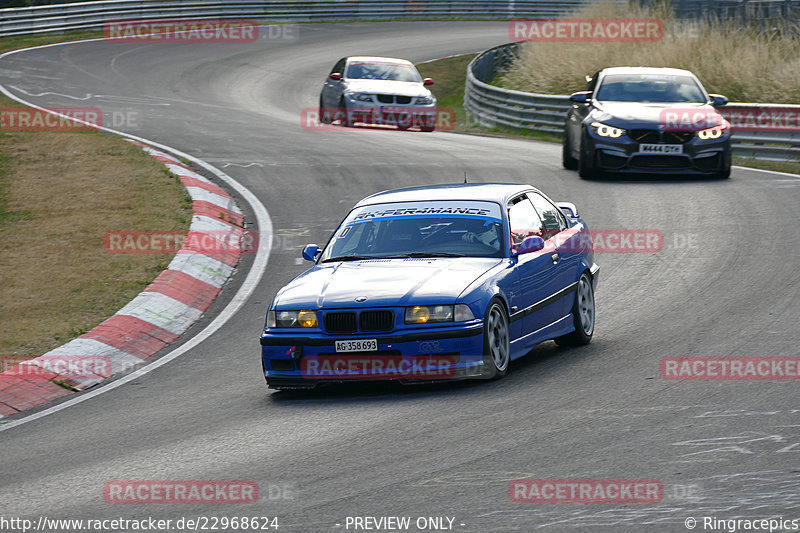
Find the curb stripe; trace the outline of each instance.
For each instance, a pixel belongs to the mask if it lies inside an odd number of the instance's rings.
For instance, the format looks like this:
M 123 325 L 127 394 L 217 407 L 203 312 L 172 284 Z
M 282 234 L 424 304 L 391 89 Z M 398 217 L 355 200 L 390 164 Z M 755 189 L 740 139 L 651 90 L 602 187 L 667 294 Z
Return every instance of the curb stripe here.
M 220 289 L 202 281 L 184 272 L 173 270 L 165 270 L 144 290 L 161 293 L 186 304 L 201 311 L 206 311 L 220 291 Z
M 88 333 L 83 335 L 83 339 L 95 340 L 118 350 L 136 357 L 141 360 L 148 358 L 176 339 L 177 335 L 136 317 L 124 315 L 114 315 Z

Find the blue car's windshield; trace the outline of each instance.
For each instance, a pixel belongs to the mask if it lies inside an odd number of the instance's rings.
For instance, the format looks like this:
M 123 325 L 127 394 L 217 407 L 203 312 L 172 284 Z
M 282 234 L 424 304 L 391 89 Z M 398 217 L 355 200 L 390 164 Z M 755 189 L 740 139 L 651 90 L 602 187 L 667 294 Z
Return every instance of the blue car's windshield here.
M 411 65 L 383 62 L 351 62 L 348 67 L 345 77 L 351 79 L 392 80 L 406 82 L 420 82 L 422 81 L 417 71 Z
M 373 205 L 354 210 L 336 231 L 320 258 L 321 262 L 382 258 L 421 257 L 504 257 L 506 243 L 498 204 L 470 201 L 441 201 L 437 202 L 409 202 Z
M 692 77 L 676 75 L 624 74 L 611 74 L 604 77 L 596 93 L 596 99 L 602 101 L 645 102 L 643 103 L 706 103 L 707 100 L 697 83 Z

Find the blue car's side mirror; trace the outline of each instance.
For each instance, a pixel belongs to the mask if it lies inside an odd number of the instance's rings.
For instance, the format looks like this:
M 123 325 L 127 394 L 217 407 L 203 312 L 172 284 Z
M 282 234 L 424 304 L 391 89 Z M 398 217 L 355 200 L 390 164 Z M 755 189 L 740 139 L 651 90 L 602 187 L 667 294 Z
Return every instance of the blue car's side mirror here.
M 319 252 L 319 246 L 316 244 L 307 244 L 302 251 L 302 257 L 309 261 L 316 261 L 316 257 Z
M 536 252 L 541 250 L 545 247 L 545 243 L 542 237 L 533 235 L 525 238 L 519 245 L 516 251 L 516 255 L 519 255 Z

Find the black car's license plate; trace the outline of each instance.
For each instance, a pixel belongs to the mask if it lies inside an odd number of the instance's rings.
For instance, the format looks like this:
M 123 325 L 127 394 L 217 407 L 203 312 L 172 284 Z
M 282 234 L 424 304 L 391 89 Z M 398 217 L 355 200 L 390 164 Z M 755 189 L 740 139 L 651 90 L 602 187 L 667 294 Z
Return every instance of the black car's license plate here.
M 639 150 L 641 153 L 664 154 L 670 154 L 683 153 L 683 145 L 677 144 L 639 144 Z

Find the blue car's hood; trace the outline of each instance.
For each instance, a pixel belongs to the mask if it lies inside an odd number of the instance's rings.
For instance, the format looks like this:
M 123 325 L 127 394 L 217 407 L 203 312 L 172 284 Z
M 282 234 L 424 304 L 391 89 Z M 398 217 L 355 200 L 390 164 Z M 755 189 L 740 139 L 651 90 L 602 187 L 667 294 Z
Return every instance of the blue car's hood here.
M 454 258 L 416 259 L 394 259 L 355 261 L 317 265 L 292 281 L 276 296 L 275 307 L 279 309 L 336 308 L 360 305 L 372 307 L 454 303 L 457 297 L 476 279 L 504 260 L 497 258 Z M 356 297 L 367 297 L 366 301 L 356 305 Z

